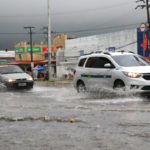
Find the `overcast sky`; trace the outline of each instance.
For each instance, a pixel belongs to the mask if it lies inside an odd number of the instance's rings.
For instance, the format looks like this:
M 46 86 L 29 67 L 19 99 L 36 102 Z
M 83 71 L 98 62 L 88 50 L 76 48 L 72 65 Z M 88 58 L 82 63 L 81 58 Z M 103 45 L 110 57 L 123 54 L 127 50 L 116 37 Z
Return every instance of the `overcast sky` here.
M 141 22 L 146 22 L 146 9 L 139 9 L 135 10 L 135 8 L 138 4 L 142 4 L 142 2 L 138 3 L 134 2 L 137 0 L 50 0 L 51 14 L 51 25 L 52 31 L 59 32 L 68 32 L 69 34 L 73 34 L 77 36 L 85 36 L 121 30 L 128 28 L 135 28 L 139 26 Z M 42 27 L 48 25 L 47 8 L 47 0 L 0 0 L 0 49 L 4 49 L 8 47 L 10 49 L 14 49 L 14 42 L 16 41 L 29 40 L 29 35 L 23 34 L 29 32 L 23 28 L 26 26 L 32 26 L 36 27 L 34 30 L 35 33 L 43 33 Z M 32 40 L 37 42 L 43 39 L 43 34 L 34 34 Z

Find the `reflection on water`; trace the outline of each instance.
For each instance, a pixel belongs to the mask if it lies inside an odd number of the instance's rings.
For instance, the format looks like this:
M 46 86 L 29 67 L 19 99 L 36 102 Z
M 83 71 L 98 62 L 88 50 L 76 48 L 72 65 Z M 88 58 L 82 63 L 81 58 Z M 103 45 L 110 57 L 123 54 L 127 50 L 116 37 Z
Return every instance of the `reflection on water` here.
M 137 95 L 126 92 L 119 92 L 115 93 L 114 91 L 100 91 L 96 93 L 88 93 L 80 94 L 72 87 L 46 87 L 34 86 L 34 88 L 30 90 L 8 90 L 4 88 L 0 88 L 0 141 L 1 149 L 24 150 L 29 149 L 33 150 L 48 149 L 59 149 L 63 150 L 80 149 L 112 149 L 121 150 L 130 149 L 137 150 L 137 149 L 148 150 L 149 146 L 150 135 L 149 130 L 150 120 L 149 122 L 150 103 Z

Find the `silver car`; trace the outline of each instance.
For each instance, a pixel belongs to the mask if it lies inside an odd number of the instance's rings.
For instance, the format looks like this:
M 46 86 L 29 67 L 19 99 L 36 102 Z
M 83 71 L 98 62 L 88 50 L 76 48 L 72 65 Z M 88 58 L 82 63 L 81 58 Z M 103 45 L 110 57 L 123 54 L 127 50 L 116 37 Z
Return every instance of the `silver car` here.
M 32 77 L 28 74 L 23 71 L 19 66 L 13 65 L 2 65 L 4 66 L 0 66 L 0 82 L 4 84 L 7 88 L 33 88 L 33 86 L 34 82 Z
M 98 52 L 87 55 L 81 56 L 79 59 L 78 63 L 74 72 L 75 74 L 73 83 L 78 92 L 88 90 L 95 90 L 104 88 L 109 89 L 117 89 L 132 90 L 142 92 L 149 92 L 150 94 L 150 63 L 144 57 L 128 52 L 120 51 L 122 52 Z

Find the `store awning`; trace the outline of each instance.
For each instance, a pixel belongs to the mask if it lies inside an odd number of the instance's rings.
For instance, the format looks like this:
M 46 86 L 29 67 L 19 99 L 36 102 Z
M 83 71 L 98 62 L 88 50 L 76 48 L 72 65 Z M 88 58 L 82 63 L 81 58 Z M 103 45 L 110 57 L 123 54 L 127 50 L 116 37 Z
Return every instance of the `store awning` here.
M 13 61 L 15 62 L 6 63 L 9 65 L 24 65 L 31 64 L 31 61 Z M 34 61 L 34 64 L 47 64 L 48 62 L 48 60 L 44 60 L 40 61 Z M 52 62 L 56 62 L 56 58 L 52 58 L 51 61 Z

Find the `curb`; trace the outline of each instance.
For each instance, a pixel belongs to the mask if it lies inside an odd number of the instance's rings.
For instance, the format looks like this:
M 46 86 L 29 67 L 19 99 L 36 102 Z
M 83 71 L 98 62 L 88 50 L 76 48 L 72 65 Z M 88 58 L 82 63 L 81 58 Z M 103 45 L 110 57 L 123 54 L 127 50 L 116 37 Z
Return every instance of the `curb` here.
M 34 85 L 48 86 L 68 86 L 73 85 L 73 81 L 72 80 L 68 80 L 66 81 L 53 81 L 55 82 L 47 81 L 34 81 Z

